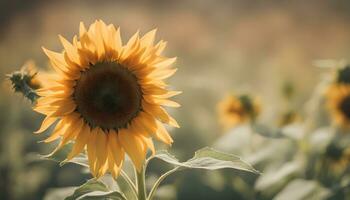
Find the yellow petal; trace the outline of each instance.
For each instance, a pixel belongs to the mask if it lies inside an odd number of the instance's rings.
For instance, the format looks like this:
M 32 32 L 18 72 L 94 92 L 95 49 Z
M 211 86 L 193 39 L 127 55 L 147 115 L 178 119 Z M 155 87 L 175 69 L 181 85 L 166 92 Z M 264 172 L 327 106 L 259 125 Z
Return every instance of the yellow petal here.
M 63 135 L 67 128 L 68 128 L 68 124 L 64 123 L 66 122 L 62 120 L 60 120 L 57 124 L 52 133 L 48 138 L 43 141 L 47 143 L 50 142 L 51 142 L 57 139 L 62 135 Z
M 124 151 L 120 144 L 119 140 L 118 142 L 118 137 L 116 132 L 115 131 L 111 131 L 108 135 L 108 145 L 113 156 L 113 159 L 117 165 L 121 165 L 120 164 L 124 159 Z
M 98 131 L 96 137 L 96 152 L 97 158 L 96 169 L 99 173 L 98 172 L 98 177 L 102 176 L 105 172 L 103 172 L 104 166 L 107 160 L 108 151 L 107 147 L 107 138 L 106 134 L 102 129 L 98 129 Z
M 114 50 L 120 53 L 120 51 L 122 47 L 122 42 L 120 33 L 120 29 L 118 26 L 117 31 L 113 25 L 109 25 L 108 27 L 110 34 L 111 32 L 111 36 L 110 36 L 112 41 L 112 45 L 111 45 Z
M 153 134 L 155 131 L 156 133 L 157 127 L 156 120 L 149 114 L 145 112 L 141 111 L 142 112 L 139 112 L 137 119 L 134 120 L 138 120 L 139 118 L 139 122 L 148 133 Z
M 176 73 L 177 69 L 178 68 L 173 68 L 175 69 L 170 69 L 156 70 L 149 75 L 150 76 L 151 76 L 157 79 L 161 79 L 159 80 L 165 79 L 172 76 L 172 75 Z
M 68 66 L 64 59 L 64 57 L 62 53 L 58 53 L 45 49 L 47 48 L 42 47 L 42 48 L 45 53 L 49 58 L 52 66 L 56 72 L 60 74 L 66 78 L 70 78 L 68 74 Z
M 140 135 L 140 137 L 144 142 L 146 144 L 145 148 L 146 147 L 145 151 L 147 151 L 147 146 L 151 151 L 153 156 L 155 153 L 155 149 L 154 144 L 152 140 L 152 138 L 148 137 L 147 137 Z
M 156 51 L 156 55 L 160 55 L 164 50 L 167 44 L 168 43 L 164 41 L 160 41 L 155 47 L 157 50 Z
M 71 113 L 76 109 L 76 105 L 74 101 L 67 101 L 66 103 L 61 105 L 61 106 L 57 108 L 57 110 L 50 114 L 50 116 L 57 117 L 66 115 Z
M 47 116 L 43 121 L 41 127 L 40 126 L 39 130 L 38 130 L 33 133 L 41 133 L 43 132 L 53 124 L 57 119 L 58 118 L 50 117 Z
M 65 52 L 68 57 L 70 60 L 71 61 L 79 65 L 81 65 L 79 55 L 77 51 L 76 47 L 69 42 L 63 37 L 60 35 L 59 34 L 59 38 L 66 52 Z
M 86 35 L 86 30 L 85 26 L 83 22 L 80 22 L 79 29 L 79 37 L 82 38 L 85 33 Z
M 142 140 L 138 137 L 136 133 L 132 132 L 129 130 L 121 129 L 118 133 L 118 138 L 120 143 L 123 147 L 123 148 L 129 156 L 134 164 L 136 169 L 140 172 L 145 159 L 146 154 L 144 151 L 144 145 Z
M 168 132 L 161 123 L 157 121 L 157 127 L 158 127 L 156 132 L 154 132 L 154 136 L 159 140 L 165 143 L 166 144 L 171 145 L 173 143 L 173 139 L 171 137 Z
M 158 104 L 169 107 L 180 107 L 181 105 L 174 101 L 166 99 L 156 99 L 155 103 L 156 102 Z
M 51 142 L 57 139 L 62 135 L 68 134 L 70 134 L 72 133 L 68 131 L 73 127 L 76 128 L 76 126 L 80 123 L 76 123 L 79 119 L 77 115 L 75 114 L 71 114 L 73 115 L 64 116 L 66 117 L 62 118 L 56 126 L 53 132 L 48 138 L 43 141 L 47 143 L 50 142 Z M 66 135 L 67 138 L 68 135 Z
M 177 95 L 182 93 L 182 91 L 169 91 L 165 94 L 161 95 L 157 95 L 157 97 L 164 98 L 169 98 Z
M 156 36 L 157 29 L 154 29 L 150 31 L 141 38 L 141 42 L 144 47 L 148 47 L 152 45 L 153 45 L 155 38 L 155 34 Z
M 150 95 L 160 95 L 165 94 L 169 91 L 168 90 L 152 84 L 144 84 L 140 87 L 142 87 L 142 90 L 143 94 Z
M 177 58 L 175 57 L 173 58 L 169 58 L 161 62 L 159 62 L 153 65 L 156 67 L 160 67 L 161 68 L 170 66 L 176 62 Z
M 175 119 L 170 116 L 165 109 L 158 105 L 154 105 L 147 103 L 144 101 L 143 100 L 142 104 L 145 111 L 151 115 L 158 119 L 164 123 L 166 123 L 172 126 L 179 128 L 179 126 Z
M 95 43 L 97 51 L 98 59 L 102 61 L 104 57 L 103 57 L 105 54 L 104 44 L 102 34 L 101 32 L 103 24 L 99 21 L 96 21 L 95 24 Z
M 90 170 L 93 176 L 96 177 L 97 177 L 96 164 L 97 160 L 96 151 L 96 143 L 97 127 L 90 132 L 90 135 L 87 144 L 87 148 L 88 158 Z
M 67 160 L 71 160 L 74 157 L 80 153 L 81 153 L 88 141 L 90 134 L 90 129 L 89 125 L 85 124 L 84 123 L 84 127 L 81 130 L 77 135 L 77 137 L 75 141 L 75 143 L 72 150 L 67 157 Z
M 123 163 L 124 157 L 124 151 L 118 141 L 117 133 L 114 131 L 110 131 L 110 132 L 108 135 L 108 150 L 109 148 L 108 155 L 108 165 L 109 170 L 114 178 L 115 178 L 118 176 Z

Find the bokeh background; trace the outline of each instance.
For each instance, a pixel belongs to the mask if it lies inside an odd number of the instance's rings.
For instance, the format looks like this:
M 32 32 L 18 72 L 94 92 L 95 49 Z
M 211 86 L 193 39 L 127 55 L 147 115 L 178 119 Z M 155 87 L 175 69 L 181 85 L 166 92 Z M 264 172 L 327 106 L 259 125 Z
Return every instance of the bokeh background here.
M 318 0 L 302 1 L 261 1 L 227 0 L 213 1 L 205 0 L 183 1 L 160 0 L 154 1 L 102 1 L 82 0 L 76 1 L 0 0 L 0 75 L 1 79 L 0 102 L 0 200 L 24 199 L 29 200 L 44 199 L 52 188 L 81 185 L 90 175 L 81 175 L 79 166 L 69 165 L 60 168 L 57 163 L 50 161 L 33 161 L 36 154 L 47 154 L 54 146 L 37 142 L 45 137 L 32 134 L 39 126 L 42 116 L 31 111 L 31 103 L 19 94 L 14 94 L 5 78 L 6 74 L 18 69 L 29 59 L 34 60 L 41 69 L 48 69 L 48 60 L 41 49 L 42 46 L 59 52 L 61 48 L 57 35 L 61 34 L 70 39 L 78 32 L 78 25 L 81 20 L 87 25 L 98 19 L 120 26 L 124 41 L 139 29 L 143 33 L 155 28 L 159 29 L 157 39 L 163 39 L 169 42 L 165 55 L 179 57 L 176 66 L 180 69 L 170 81 L 170 85 L 184 93 L 175 99 L 183 105 L 180 109 L 170 110 L 181 125 L 181 129 L 171 130 L 175 142 L 170 151 L 176 154 L 181 160 L 191 157 L 196 149 L 212 145 L 213 141 L 223 132 L 218 123 L 216 108 L 217 102 L 230 92 L 247 92 L 260 96 L 263 107 L 261 118 L 268 123 L 274 123 L 280 108 L 283 103 L 280 90 L 286 81 L 294 84 L 297 94 L 294 103 L 302 113 L 303 105 L 318 81 L 323 70 L 314 66 L 313 61 L 327 59 L 350 59 L 350 2 L 345 0 L 341 1 L 322 1 Z M 230 199 L 235 193 L 229 188 L 217 190 L 202 183 L 201 172 L 186 171 L 177 175 L 173 180 L 177 186 L 177 199 Z

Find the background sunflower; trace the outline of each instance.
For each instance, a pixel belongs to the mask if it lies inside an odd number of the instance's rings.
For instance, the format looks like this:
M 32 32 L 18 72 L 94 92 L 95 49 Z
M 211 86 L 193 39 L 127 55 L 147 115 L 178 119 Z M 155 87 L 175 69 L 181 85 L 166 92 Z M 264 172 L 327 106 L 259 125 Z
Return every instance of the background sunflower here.
M 169 113 L 181 124 L 182 129 L 170 129 L 174 142 L 171 150 L 182 160 L 189 158 L 195 150 L 213 143 L 219 135 L 220 129 L 216 113 L 216 105 L 227 92 L 237 88 L 259 95 L 264 103 L 264 109 L 259 118 L 264 122 L 274 123 L 280 114 L 277 108 L 283 106 L 278 90 L 286 77 L 295 82 L 298 93 L 295 97 L 295 106 L 304 109 L 303 104 L 309 97 L 324 70 L 312 66 L 314 59 L 342 58 L 349 59 L 350 30 L 348 23 L 350 5 L 348 1 L 319 1 L 313 0 L 301 3 L 277 1 L 253 3 L 241 0 L 228 2 L 200 1 L 147 1 L 143 2 L 125 1 L 60 1 L 50 2 L 39 0 L 30 1 L 7 0 L 0 2 L 0 24 L 2 28 L 0 32 L 0 73 L 4 75 L 20 68 L 31 57 L 41 69 L 47 69 L 48 59 L 40 50 L 42 45 L 59 53 L 63 49 L 57 40 L 57 33 L 62 33 L 70 42 L 77 31 L 77 25 L 81 21 L 90 24 L 99 19 L 122 27 L 122 38 L 125 42 L 139 29 L 143 33 L 158 27 L 157 41 L 164 38 L 172 47 L 166 50 L 165 55 L 175 55 L 179 57 L 176 65 L 180 69 L 168 84 L 184 91 L 184 94 L 173 98 L 183 106 L 179 109 L 169 109 Z M 48 146 L 36 143 L 45 139 L 52 132 L 52 128 L 39 137 L 33 137 L 31 131 L 38 128 L 43 119 L 40 114 L 31 112 L 31 103 L 18 95 L 13 95 L 8 82 L 4 81 L 1 88 L 0 103 L 0 134 L 2 138 L 0 148 L 0 199 L 44 199 L 56 190 L 49 189 L 83 184 L 90 175 L 80 172 L 80 168 L 73 165 L 66 165 L 61 168 L 51 162 L 37 162 L 35 155 L 39 152 L 43 154 L 51 152 L 58 144 L 54 142 Z M 186 172 L 179 174 L 176 190 L 165 186 L 163 194 L 176 194 L 176 199 L 213 199 L 248 198 L 241 188 L 253 182 L 255 178 L 245 174 L 238 177 L 233 188 L 231 179 L 226 182 L 210 173 L 213 184 L 203 183 L 203 172 Z M 273 142 L 265 147 L 260 155 L 268 151 L 270 146 L 279 149 L 283 149 Z M 151 163 L 154 175 L 163 168 L 156 163 Z M 284 140 L 279 144 L 291 145 Z M 290 151 L 283 158 L 290 158 Z M 324 126 L 323 119 L 318 122 Z M 160 148 L 163 144 L 155 144 Z

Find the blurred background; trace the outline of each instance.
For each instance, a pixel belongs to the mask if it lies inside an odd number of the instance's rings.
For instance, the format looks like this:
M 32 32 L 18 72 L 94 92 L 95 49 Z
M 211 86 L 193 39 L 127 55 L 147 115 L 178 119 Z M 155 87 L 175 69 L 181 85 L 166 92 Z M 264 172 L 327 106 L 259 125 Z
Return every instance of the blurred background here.
M 267 123 L 274 123 L 283 103 L 280 91 L 285 82 L 292 82 L 297 93 L 294 103 L 302 112 L 302 106 L 319 80 L 323 70 L 312 65 L 316 59 L 350 59 L 350 2 L 345 0 L 341 1 L 321 1 L 317 0 L 303 1 L 261 1 L 227 0 L 213 1 L 205 0 L 183 1 L 160 0 L 152 1 L 116 1 L 110 0 L 100 1 L 86 0 L 82 1 L 2 0 L 0 6 L 0 72 L 1 80 L 0 101 L 0 199 L 9 200 L 24 199 L 28 200 L 45 199 L 52 188 L 76 186 L 85 182 L 90 176 L 79 173 L 81 169 L 73 164 L 62 167 L 51 161 L 32 161 L 36 154 L 46 154 L 55 146 L 39 143 L 45 136 L 38 136 L 31 133 L 38 128 L 43 116 L 31 111 L 31 103 L 19 94 L 13 94 L 9 82 L 5 80 L 5 74 L 17 70 L 30 58 L 42 69 L 48 69 L 48 60 L 41 49 L 42 45 L 51 50 L 60 51 L 62 48 L 56 35 L 60 34 L 70 39 L 78 32 L 79 22 L 83 21 L 87 26 L 97 18 L 121 27 L 122 38 L 126 41 L 137 29 L 144 33 L 158 27 L 157 39 L 165 39 L 168 43 L 165 55 L 179 57 L 176 65 L 179 70 L 170 81 L 171 86 L 184 92 L 175 99 L 183 105 L 180 109 L 170 110 L 181 125 L 180 129 L 170 130 L 175 142 L 170 150 L 182 160 L 190 158 L 195 150 L 205 146 L 211 146 L 223 131 L 218 124 L 216 105 L 228 92 L 247 92 L 260 97 L 262 104 L 261 119 Z M 217 189 L 207 186 L 202 180 L 201 172 L 185 171 L 172 178 L 177 188 L 175 199 L 242 199 L 230 185 Z M 212 176 L 211 171 L 207 178 Z

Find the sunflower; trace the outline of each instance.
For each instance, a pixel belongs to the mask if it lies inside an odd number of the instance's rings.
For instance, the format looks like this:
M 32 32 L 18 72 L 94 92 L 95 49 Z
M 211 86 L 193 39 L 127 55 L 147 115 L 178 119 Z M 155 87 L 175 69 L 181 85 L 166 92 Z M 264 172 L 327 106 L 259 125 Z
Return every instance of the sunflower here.
M 339 174 L 343 172 L 349 165 L 350 161 L 350 147 L 345 147 L 338 144 L 332 143 L 329 145 L 328 145 L 324 153 L 324 157 L 326 162 L 333 173 Z
M 113 24 L 107 25 L 99 19 L 92 24 L 87 30 L 82 22 L 80 23 L 79 36 L 74 36 L 71 43 L 61 36 L 59 37 L 64 49 L 60 54 L 43 48 L 51 63 L 54 73 L 47 76 L 47 84 L 42 88 L 38 89 L 37 93 L 40 97 L 33 109 L 38 112 L 46 115 L 40 128 L 36 133 L 41 133 L 56 122 L 57 122 L 52 134 L 44 141 L 49 142 L 61 139 L 54 152 L 71 141 L 75 143 L 66 160 L 71 159 L 86 149 L 91 173 L 95 177 L 99 177 L 109 172 L 116 178 L 119 173 L 126 153 L 131 159 L 136 169 L 140 171 L 144 162 L 148 149 L 155 151 L 152 138 L 155 138 L 169 145 L 174 142 L 163 125 L 165 123 L 175 127 L 179 127 L 177 123 L 162 106 L 179 107 L 178 103 L 167 99 L 180 93 L 176 91 L 169 91 L 164 80 L 176 72 L 176 68 L 171 67 L 177 58 L 169 58 L 160 56 L 166 45 L 164 41 L 154 44 L 156 29 L 140 37 L 138 32 L 132 36 L 128 42 L 123 45 L 120 35 L 120 30 L 115 28 Z
M 260 112 L 260 105 L 259 101 L 255 98 L 255 99 L 247 95 L 236 96 L 234 95 L 228 95 L 218 104 L 217 108 L 219 116 L 219 120 L 224 129 L 228 129 L 238 125 L 242 123 L 250 121 L 254 121 L 257 116 Z
M 288 110 L 284 112 L 283 112 L 279 119 L 278 120 L 278 126 L 281 127 L 289 125 L 297 122 L 301 119 L 299 115 L 296 111 L 292 110 Z
M 344 65 L 346 66 L 337 69 L 336 77 L 336 81 L 337 83 L 346 84 L 350 84 L 350 65 Z
M 20 70 L 7 75 L 7 76 L 11 82 L 14 90 L 21 93 L 27 98 L 33 102 L 37 99 L 37 95 L 34 90 L 40 88 L 43 84 L 42 80 L 39 77 L 37 68 L 34 62 L 35 61 L 29 60 L 22 66 Z
M 327 105 L 328 108 L 333 118 L 333 120 L 336 124 L 341 126 L 344 127 L 349 127 L 350 123 L 350 87 L 349 85 L 341 84 L 334 84 L 330 86 L 329 87 L 326 93 Z

